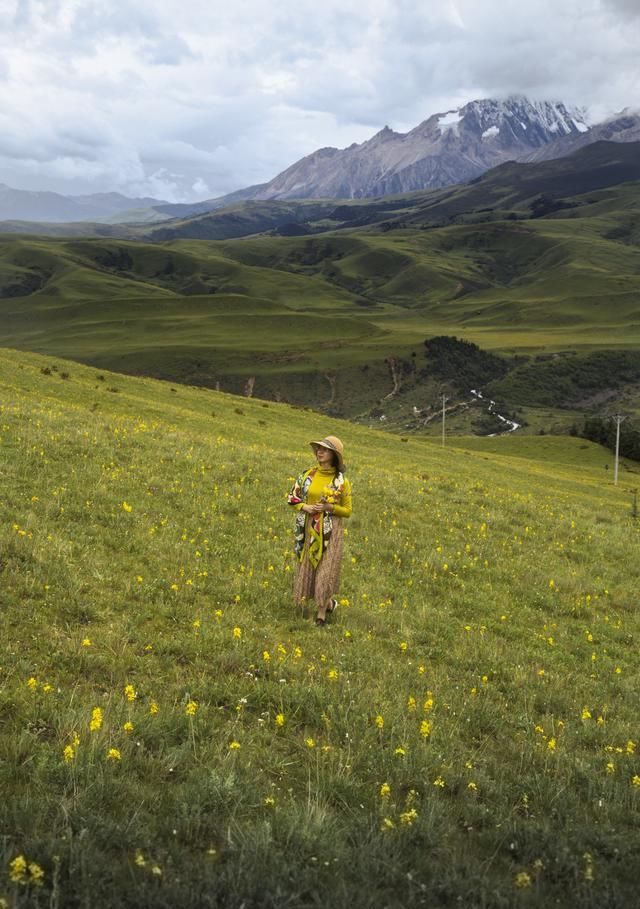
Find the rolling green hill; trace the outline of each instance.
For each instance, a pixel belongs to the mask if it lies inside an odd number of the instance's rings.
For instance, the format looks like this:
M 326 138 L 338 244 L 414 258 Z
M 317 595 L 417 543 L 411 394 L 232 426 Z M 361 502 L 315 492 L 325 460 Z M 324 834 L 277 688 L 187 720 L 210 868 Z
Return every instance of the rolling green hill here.
M 628 907 L 636 897 L 640 772 L 637 709 L 640 526 L 632 511 L 633 465 L 624 465 L 617 489 L 602 467 L 603 449 L 574 438 L 469 439 L 452 448 L 380 433 L 288 406 L 118 375 L 24 352 L 0 351 L 0 609 L 0 777 L 1 781 L 0 900 L 13 907 L 96 905 L 109 909 L 317 906 L 431 906 Z M 293 475 L 310 462 L 308 441 L 331 431 L 343 436 L 354 494 L 339 609 L 329 626 L 319 630 L 291 606 L 291 517 L 284 499 Z
M 60 355 L 109 368 L 292 401 L 352 417 L 369 413 L 387 396 L 384 411 L 400 413 L 433 400 L 443 391 L 465 396 L 469 389 L 435 382 L 422 358 L 423 340 L 438 335 L 455 336 L 511 359 L 512 372 L 487 388 L 510 408 L 569 407 L 564 425 L 574 422 L 579 411 L 605 402 L 639 411 L 640 277 L 637 266 L 640 184 L 624 182 L 639 168 L 635 146 L 599 142 L 566 159 L 535 165 L 503 165 L 469 186 L 363 203 L 255 203 L 163 225 L 158 229 L 228 236 L 232 221 L 244 231 L 287 223 L 325 231 L 301 236 L 258 235 L 232 239 L 176 239 L 153 242 L 127 239 L 4 237 L 0 239 L 0 341 L 13 347 Z

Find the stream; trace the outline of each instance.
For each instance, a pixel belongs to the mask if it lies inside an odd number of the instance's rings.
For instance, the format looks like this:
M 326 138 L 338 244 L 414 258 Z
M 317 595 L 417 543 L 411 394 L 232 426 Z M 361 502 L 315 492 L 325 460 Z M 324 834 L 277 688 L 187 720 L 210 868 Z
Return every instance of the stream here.
M 498 419 L 505 427 L 503 431 L 489 434 L 487 437 L 493 437 L 513 432 L 520 428 L 521 424 L 511 420 L 495 412 L 496 403 L 492 400 L 488 398 L 488 412 Z M 480 391 L 471 388 L 470 392 L 474 397 L 487 404 L 487 400 Z

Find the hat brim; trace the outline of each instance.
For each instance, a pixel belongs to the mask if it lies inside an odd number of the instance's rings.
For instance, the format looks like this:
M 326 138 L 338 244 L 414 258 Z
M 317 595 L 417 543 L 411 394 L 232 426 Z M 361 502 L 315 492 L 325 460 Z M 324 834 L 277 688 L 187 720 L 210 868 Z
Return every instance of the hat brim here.
M 336 447 L 329 444 L 325 441 L 313 441 L 309 443 L 312 448 L 315 454 L 316 448 L 323 448 L 336 454 L 338 458 L 338 465 L 340 470 L 344 470 L 344 459 L 342 454 Z

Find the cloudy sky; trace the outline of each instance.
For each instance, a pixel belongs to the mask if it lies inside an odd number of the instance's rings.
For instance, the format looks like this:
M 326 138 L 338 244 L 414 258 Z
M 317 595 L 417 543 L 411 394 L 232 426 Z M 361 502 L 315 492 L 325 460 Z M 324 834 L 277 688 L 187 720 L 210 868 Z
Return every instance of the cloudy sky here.
M 181 201 L 209 198 L 268 179 L 304 155 L 327 144 L 340 147 L 365 140 L 385 125 L 404 132 L 434 113 L 446 111 L 473 99 L 520 94 L 587 107 L 595 120 L 626 106 L 640 109 L 640 0 L 401 0 L 87 0 L 0 0 L 0 181 L 21 189 L 47 189 L 65 193 L 115 191 Z

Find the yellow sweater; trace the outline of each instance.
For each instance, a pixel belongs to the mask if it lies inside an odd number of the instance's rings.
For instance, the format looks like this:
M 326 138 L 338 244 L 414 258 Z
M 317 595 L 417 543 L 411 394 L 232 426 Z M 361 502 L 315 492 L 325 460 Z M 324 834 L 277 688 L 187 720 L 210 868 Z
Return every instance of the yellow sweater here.
M 323 496 L 325 489 L 331 482 L 336 475 L 335 468 L 325 468 L 317 467 L 313 478 L 307 492 L 306 504 L 313 505 L 320 501 Z M 342 495 L 339 503 L 334 503 L 331 513 L 337 517 L 344 518 L 349 518 L 352 513 L 352 499 L 351 486 L 349 481 L 345 476 Z M 300 504 L 295 507 L 298 511 L 303 506 Z

